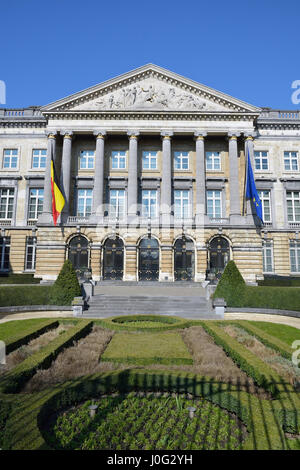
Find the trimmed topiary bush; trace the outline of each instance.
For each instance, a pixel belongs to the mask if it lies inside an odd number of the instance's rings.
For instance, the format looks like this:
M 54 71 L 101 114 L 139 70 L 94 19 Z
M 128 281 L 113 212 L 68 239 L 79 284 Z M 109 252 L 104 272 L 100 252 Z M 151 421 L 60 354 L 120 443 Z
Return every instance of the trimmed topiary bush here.
M 224 298 L 229 306 L 237 301 L 235 300 L 240 298 L 246 286 L 245 282 L 234 261 L 232 260 L 227 264 L 214 294 L 214 298 Z
M 81 296 L 81 289 L 78 281 L 77 276 L 71 261 L 66 260 L 55 282 L 51 288 L 50 297 L 50 303 L 56 305 L 70 305 L 75 296 Z

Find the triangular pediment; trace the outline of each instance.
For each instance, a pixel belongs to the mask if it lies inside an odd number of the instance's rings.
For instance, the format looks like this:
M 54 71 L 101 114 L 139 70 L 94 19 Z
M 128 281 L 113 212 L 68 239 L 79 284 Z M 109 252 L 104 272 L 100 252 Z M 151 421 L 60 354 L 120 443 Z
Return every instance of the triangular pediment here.
M 151 111 L 204 112 L 260 112 L 259 108 L 229 96 L 157 66 L 150 64 L 70 96 L 43 107 L 42 112 L 56 112 L 65 111 L 80 112 L 89 111 L 98 112 L 108 111 L 112 112 L 133 111 Z

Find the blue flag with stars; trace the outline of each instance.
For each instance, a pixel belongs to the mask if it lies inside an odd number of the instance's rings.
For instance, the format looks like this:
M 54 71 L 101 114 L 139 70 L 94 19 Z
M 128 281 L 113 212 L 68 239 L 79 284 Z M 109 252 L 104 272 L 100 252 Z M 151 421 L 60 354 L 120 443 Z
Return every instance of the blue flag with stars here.
M 246 191 L 246 199 L 250 199 L 252 202 L 255 209 L 257 215 L 263 224 L 263 218 L 262 203 L 260 199 L 256 188 L 255 181 L 251 164 L 249 149 L 248 150 L 247 172 Z

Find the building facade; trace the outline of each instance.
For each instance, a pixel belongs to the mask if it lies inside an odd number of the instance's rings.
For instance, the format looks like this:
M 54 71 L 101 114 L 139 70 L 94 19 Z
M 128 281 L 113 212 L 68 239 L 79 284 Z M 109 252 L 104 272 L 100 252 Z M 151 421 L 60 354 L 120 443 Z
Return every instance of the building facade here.
M 267 274 L 289 276 L 300 275 L 300 113 L 256 107 L 154 65 L 147 65 L 133 71 L 45 106 L 22 109 L 0 109 L 0 271 L 31 272 L 45 280 L 55 279 L 65 259 L 70 258 L 77 270 L 90 270 L 94 280 L 110 279 L 175 281 L 180 280 L 202 281 L 219 275 L 229 259 L 233 259 L 247 281 L 255 281 Z M 250 201 L 245 201 L 245 162 L 249 151 L 257 187 L 263 206 L 264 224 L 259 223 Z M 52 155 L 66 203 L 57 226 L 53 225 L 50 169 Z

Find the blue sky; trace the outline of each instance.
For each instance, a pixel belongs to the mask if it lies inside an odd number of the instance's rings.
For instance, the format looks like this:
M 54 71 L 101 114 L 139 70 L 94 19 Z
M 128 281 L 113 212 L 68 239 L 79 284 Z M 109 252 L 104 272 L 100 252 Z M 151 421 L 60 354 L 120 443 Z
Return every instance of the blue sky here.
M 1 2 L 0 9 L 1 32 L 0 49 L 0 79 L 6 82 L 6 107 L 25 107 L 31 105 L 43 105 L 143 65 L 151 62 L 255 105 L 286 109 L 296 109 L 300 107 L 291 102 L 291 85 L 294 80 L 300 80 L 299 58 L 300 54 L 299 26 L 300 0 L 226 0 L 207 1 L 197 0 L 149 0 L 108 1 L 100 0 L 15 0 Z

